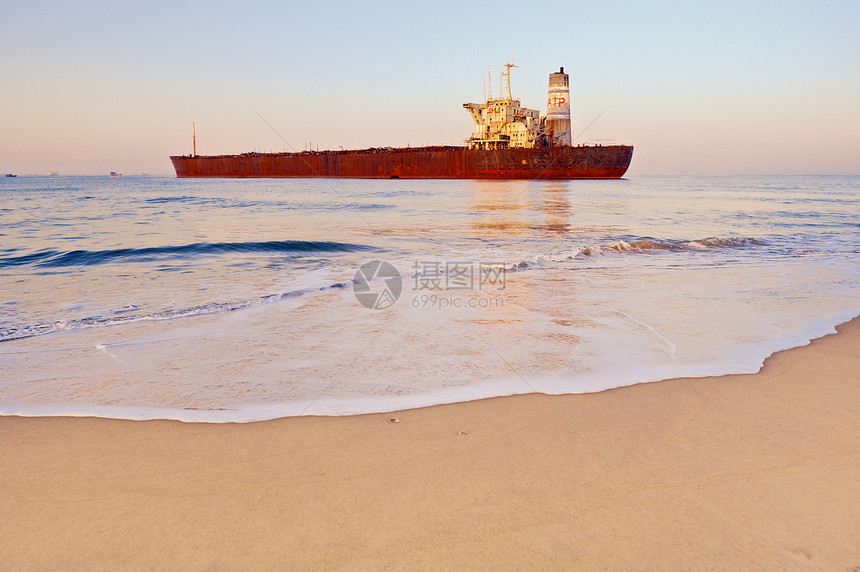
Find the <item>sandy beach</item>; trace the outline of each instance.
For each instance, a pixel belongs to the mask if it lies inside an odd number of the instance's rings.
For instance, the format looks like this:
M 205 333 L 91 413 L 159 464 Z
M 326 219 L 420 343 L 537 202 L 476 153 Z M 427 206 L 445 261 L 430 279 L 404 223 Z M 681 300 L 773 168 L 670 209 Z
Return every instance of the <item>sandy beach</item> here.
M 318 570 L 375 569 L 792 570 L 860 571 L 860 318 L 838 327 L 839 333 L 772 356 L 759 374 L 665 381 L 586 395 L 555 396 L 525 395 L 393 413 L 340 418 L 292 418 L 260 423 L 210 425 L 160 421 L 141 422 L 88 418 L 0 418 L 0 569 L 188 569 L 195 570 L 272 569 Z

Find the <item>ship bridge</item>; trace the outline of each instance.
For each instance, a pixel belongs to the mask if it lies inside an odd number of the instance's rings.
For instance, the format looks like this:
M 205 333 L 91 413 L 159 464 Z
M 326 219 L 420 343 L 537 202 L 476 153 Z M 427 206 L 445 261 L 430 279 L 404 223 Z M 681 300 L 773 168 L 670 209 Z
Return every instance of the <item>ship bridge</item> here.
M 510 69 L 517 66 L 508 62 L 501 73 L 506 80 L 506 97 L 493 99 L 491 92 L 484 103 L 464 103 L 463 107 L 469 111 L 476 125 L 475 133 L 465 141 L 470 149 L 489 149 L 528 148 L 541 146 L 541 120 L 539 110 L 522 107 L 520 99 L 515 99 L 511 96 L 510 77 Z

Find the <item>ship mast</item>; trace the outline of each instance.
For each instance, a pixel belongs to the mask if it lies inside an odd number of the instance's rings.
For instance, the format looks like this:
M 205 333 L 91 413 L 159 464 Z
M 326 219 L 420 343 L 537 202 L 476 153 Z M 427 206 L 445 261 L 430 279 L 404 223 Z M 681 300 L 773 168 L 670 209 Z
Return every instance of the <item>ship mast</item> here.
M 493 99 L 492 94 L 492 79 L 491 72 L 492 66 L 488 64 L 488 69 L 487 84 L 488 88 L 487 97 L 487 101 L 489 101 Z
M 194 122 L 192 122 L 192 139 L 193 151 L 192 156 L 196 156 L 197 155 L 196 150 L 196 127 Z
M 500 73 L 505 76 L 506 82 L 506 86 L 507 100 L 512 100 L 510 80 L 510 69 L 513 67 L 519 67 L 510 62 L 505 64 L 504 63 L 505 71 Z

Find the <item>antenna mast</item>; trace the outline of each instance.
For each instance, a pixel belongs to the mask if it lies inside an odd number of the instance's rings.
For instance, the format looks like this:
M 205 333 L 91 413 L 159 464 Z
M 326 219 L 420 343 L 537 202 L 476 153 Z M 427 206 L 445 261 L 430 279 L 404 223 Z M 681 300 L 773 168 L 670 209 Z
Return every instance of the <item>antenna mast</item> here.
M 507 99 L 512 100 L 510 80 L 510 69 L 517 66 L 511 62 L 504 64 L 505 69 L 506 68 L 505 72 L 502 72 L 506 79 L 506 85 Z
M 487 84 L 488 88 L 487 99 L 489 101 L 493 99 L 492 94 L 492 88 L 491 69 L 491 65 L 488 65 L 488 75 Z
M 194 122 L 192 122 L 192 136 L 193 152 L 192 156 L 196 156 L 197 155 L 196 150 L 196 127 Z

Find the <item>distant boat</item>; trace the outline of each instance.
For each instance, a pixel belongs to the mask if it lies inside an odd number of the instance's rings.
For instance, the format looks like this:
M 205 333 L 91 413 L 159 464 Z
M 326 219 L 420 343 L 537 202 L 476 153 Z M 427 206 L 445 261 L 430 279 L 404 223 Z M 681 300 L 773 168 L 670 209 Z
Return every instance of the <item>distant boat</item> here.
M 115 172 L 111 171 L 109 175 L 111 177 L 120 177 L 123 175 L 120 173 Z
M 17 175 L 15 174 L 9 173 L 4 176 L 8 177 L 17 177 Z

